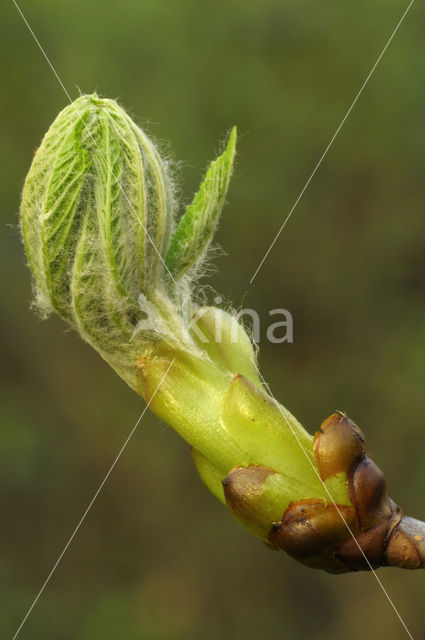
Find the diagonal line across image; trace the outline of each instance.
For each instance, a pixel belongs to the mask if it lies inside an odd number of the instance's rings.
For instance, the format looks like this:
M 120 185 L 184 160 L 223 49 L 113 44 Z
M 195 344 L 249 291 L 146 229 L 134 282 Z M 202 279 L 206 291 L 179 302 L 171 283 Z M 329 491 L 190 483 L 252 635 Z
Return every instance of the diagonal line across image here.
M 259 264 L 250 280 L 250 284 L 253 282 L 295 209 L 316 173 L 367 84 L 415 0 L 411 0 L 384 47 L 356 95 L 353 101 L 339 125 L 295 202 Z M 31 605 L 12 639 L 16 639 L 27 619 L 46 587 L 72 541 L 86 517 L 127 445 L 174 362 L 173 360 L 161 380 L 143 411 L 117 455 L 99 487 L 91 500 L 69 539 Z M 71 103 L 71 98 L 63 83 L 17 3 L 16 0 L 12 1 L 56 78 Z M 373 568 L 370 566 L 374 576 L 403 626 L 408 636 L 413 640 L 413 637 Z M 170 276 L 172 277 L 158 250 L 145 229 L 148 238 L 154 247 Z M 340 515 L 351 534 L 355 538 L 341 512 Z M 120 184 L 118 183 L 123 195 L 128 199 Z M 362 549 L 359 547 L 369 565 L 370 565 Z M 89 135 L 93 138 L 85 123 L 84 123 Z M 130 202 L 129 203 L 134 213 L 138 217 Z M 283 418 L 287 417 L 282 412 Z M 296 433 L 292 434 L 297 439 Z M 313 466 L 313 471 L 318 472 Z M 281 406 L 276 402 L 277 407 Z M 143 225 L 139 218 L 139 222 Z M 332 501 L 332 496 L 329 494 Z

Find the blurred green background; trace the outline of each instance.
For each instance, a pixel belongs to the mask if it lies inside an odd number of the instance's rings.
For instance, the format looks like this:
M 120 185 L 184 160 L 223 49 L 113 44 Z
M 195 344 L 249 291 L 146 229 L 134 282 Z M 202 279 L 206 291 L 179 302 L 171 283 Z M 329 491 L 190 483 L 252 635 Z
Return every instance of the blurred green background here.
M 217 239 L 225 251 L 209 283 L 233 304 L 255 307 L 266 319 L 269 308 L 286 307 L 294 316 L 294 344 L 261 344 L 260 364 L 277 397 L 312 431 L 336 408 L 346 410 L 366 432 L 369 449 L 386 474 L 391 495 L 411 516 L 425 516 L 425 306 L 424 69 L 424 6 L 416 2 L 252 286 L 247 283 L 407 5 L 407 1 L 221 0 L 209 4 L 193 0 L 20 1 L 20 6 L 72 97 L 95 90 L 106 97 L 116 97 L 153 136 L 166 140 L 181 165 L 182 201 L 188 201 L 231 125 L 239 125 L 238 164 Z M 186 444 L 153 416 L 147 414 L 19 635 L 23 639 L 117 640 L 300 638 L 322 639 L 403 638 L 407 636 L 372 574 L 364 573 L 335 577 L 305 568 L 284 555 L 272 552 L 241 528 L 204 488 L 193 469 Z M 10 1 L 3 4 L 0 37 L 2 60 L 1 141 L 1 335 L 2 367 L 0 461 L 2 512 L 0 568 L 0 636 L 10 639 L 141 411 L 144 404 L 91 349 L 54 317 L 43 323 L 30 311 L 31 285 L 16 224 L 22 183 L 43 133 L 68 100 Z M 378 573 L 415 638 L 425 637 L 424 573 L 385 569 Z

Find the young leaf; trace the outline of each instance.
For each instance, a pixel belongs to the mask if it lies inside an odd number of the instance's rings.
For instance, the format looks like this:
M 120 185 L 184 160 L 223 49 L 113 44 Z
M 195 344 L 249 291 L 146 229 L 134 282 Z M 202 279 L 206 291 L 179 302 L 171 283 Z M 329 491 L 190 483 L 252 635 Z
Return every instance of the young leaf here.
M 175 279 L 179 279 L 202 258 L 214 234 L 224 202 L 232 171 L 236 140 L 236 126 L 232 130 L 226 149 L 222 155 L 212 162 L 201 185 L 192 202 L 186 209 L 172 237 L 170 247 L 166 259 L 166 264 Z

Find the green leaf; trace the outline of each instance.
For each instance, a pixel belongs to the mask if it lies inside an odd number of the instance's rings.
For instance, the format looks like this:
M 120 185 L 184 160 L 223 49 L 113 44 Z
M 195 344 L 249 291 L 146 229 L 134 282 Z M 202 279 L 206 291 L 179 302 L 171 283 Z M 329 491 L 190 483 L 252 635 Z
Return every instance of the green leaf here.
M 232 171 L 235 152 L 236 138 L 236 126 L 232 130 L 226 149 L 222 155 L 212 162 L 201 185 L 192 202 L 186 209 L 172 237 L 166 260 L 167 266 L 175 279 L 179 279 L 192 267 L 201 261 L 215 232 L 226 195 Z

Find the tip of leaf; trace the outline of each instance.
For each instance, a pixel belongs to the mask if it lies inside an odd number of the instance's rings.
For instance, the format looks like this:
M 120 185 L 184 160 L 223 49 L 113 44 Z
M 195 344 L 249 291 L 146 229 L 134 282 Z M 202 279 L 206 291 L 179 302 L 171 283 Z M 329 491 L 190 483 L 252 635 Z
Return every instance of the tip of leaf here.
M 229 137 L 228 144 L 228 148 L 234 150 L 236 145 L 237 135 L 237 127 L 235 124 L 232 129 Z

